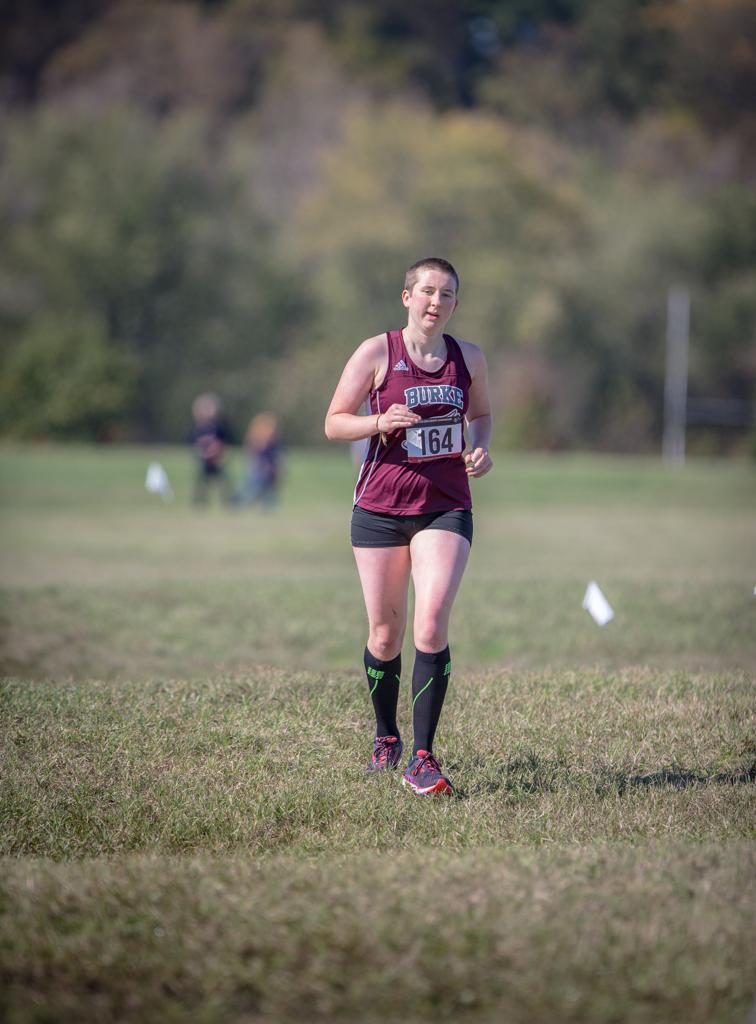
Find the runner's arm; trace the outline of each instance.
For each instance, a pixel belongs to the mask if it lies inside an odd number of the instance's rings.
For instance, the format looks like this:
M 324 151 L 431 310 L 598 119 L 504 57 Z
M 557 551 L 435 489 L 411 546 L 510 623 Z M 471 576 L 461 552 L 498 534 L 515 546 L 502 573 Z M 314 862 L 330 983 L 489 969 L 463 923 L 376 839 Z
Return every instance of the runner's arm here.
M 465 354 L 472 379 L 470 386 L 468 408 L 466 416 L 469 450 L 465 455 L 466 469 L 469 476 L 480 477 L 489 472 L 493 465 L 489 452 L 492 430 L 492 420 L 488 381 L 487 365 L 483 352 L 475 346 L 469 346 Z
M 420 417 L 409 411 L 406 406 L 393 405 L 382 414 L 359 415 L 358 411 L 380 378 L 384 375 L 388 357 L 388 348 L 385 334 L 364 341 L 346 364 L 325 418 L 325 432 L 329 440 L 345 441 L 350 442 L 364 439 L 379 433 L 413 425 Z

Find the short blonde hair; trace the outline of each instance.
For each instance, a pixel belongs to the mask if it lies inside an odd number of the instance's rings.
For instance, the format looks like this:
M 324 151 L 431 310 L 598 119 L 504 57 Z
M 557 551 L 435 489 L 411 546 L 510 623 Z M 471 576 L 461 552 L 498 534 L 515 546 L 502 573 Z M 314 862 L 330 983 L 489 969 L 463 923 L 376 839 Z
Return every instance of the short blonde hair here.
M 405 275 L 404 289 L 411 293 L 413 288 L 417 281 L 421 270 L 428 269 L 434 269 L 448 274 L 454 278 L 455 284 L 455 291 L 459 291 L 459 277 L 455 269 L 450 262 L 442 258 L 432 257 L 428 257 L 418 261 L 408 268 Z
M 257 451 L 274 440 L 278 433 L 278 424 L 277 417 L 272 412 L 261 412 L 251 419 L 246 434 L 246 441 L 249 446 Z

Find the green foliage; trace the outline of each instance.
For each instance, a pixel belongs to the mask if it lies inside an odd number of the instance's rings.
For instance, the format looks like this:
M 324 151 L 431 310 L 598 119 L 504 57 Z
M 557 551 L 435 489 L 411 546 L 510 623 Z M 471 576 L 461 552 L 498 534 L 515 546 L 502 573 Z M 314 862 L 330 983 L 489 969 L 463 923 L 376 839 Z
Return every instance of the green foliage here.
M 665 48 L 665 60 L 657 91 L 666 100 L 694 111 L 714 135 L 734 129 L 743 133 L 745 141 L 753 130 L 753 96 L 756 91 L 756 10 L 750 0 L 679 0 L 672 3 L 654 0 L 643 14 L 648 33 L 661 39 Z
M 97 325 L 100 347 L 118 351 L 133 371 L 122 383 L 132 399 L 128 403 L 103 400 L 115 422 L 123 418 L 132 437 L 183 436 L 191 400 L 200 389 L 225 392 L 232 413 L 238 409 L 246 424 L 252 387 L 251 367 L 266 358 L 269 336 L 281 339 L 302 304 L 281 302 L 284 267 L 270 263 L 266 243 L 268 231 L 262 218 L 242 195 L 240 179 L 211 158 L 201 121 L 181 118 L 164 129 L 134 112 L 116 110 L 103 115 L 82 115 L 61 120 L 43 115 L 13 124 L 0 194 L 0 218 L 9 230 L 9 243 L 0 259 L 3 273 L 18 289 L 0 322 L 11 373 L 49 342 L 29 344 L 29 338 L 49 337 L 51 324 L 78 320 Z M 225 385 L 244 372 L 250 374 L 244 389 Z M 40 419 L 58 424 L 59 412 L 39 410 Z
M 124 416 L 133 400 L 136 373 L 133 358 L 113 348 L 102 325 L 91 319 L 60 318 L 45 314 L 34 319 L 13 349 L 6 363 L 0 389 L 0 429 L 14 437 L 57 437 L 87 439 L 106 439 L 113 424 Z
M 275 404 L 291 441 L 320 439 L 323 414 L 343 360 L 361 339 L 400 322 L 402 270 L 419 255 L 442 253 L 460 266 L 463 300 L 451 330 L 482 344 L 489 355 L 499 442 L 521 447 L 656 449 L 661 433 L 666 293 L 670 284 L 685 284 L 692 293 L 691 394 L 752 402 L 756 385 L 753 290 L 755 229 L 749 175 L 754 160 L 751 110 L 753 7 L 747 0 L 528 0 L 425 4 L 248 0 L 159 4 L 115 0 L 98 11 L 90 4 L 63 4 L 36 40 L 30 32 L 36 8 L 16 14 L 0 50 L 7 61 L 4 147 L 0 153 L 0 367 L 14 412 L 3 417 L 1 429 L 175 440 L 185 436 L 190 401 L 202 389 L 219 392 L 239 436 L 252 413 Z M 23 429 L 18 412 L 36 374 L 32 363 L 63 344 L 49 337 L 52 323 L 78 324 L 103 355 L 99 370 L 81 371 L 82 382 L 119 376 L 119 388 L 88 399 L 97 411 L 74 422 L 58 408 L 40 409 Z M 50 390 L 35 393 L 35 405 L 54 402 Z

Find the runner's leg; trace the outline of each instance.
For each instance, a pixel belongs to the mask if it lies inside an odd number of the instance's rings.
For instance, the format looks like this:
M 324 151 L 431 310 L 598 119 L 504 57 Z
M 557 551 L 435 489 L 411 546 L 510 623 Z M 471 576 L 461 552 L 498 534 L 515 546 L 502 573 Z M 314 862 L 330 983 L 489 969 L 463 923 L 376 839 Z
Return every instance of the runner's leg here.
M 448 639 L 450 613 L 469 557 L 470 544 L 464 537 L 449 531 L 438 529 L 427 529 L 416 534 L 411 543 L 412 576 L 415 591 L 414 638 L 416 652 L 412 683 L 413 705 L 414 754 L 419 750 L 432 751 L 433 741 L 445 698 L 451 667 Z
M 416 647 L 427 652 L 437 652 L 443 650 L 448 642 L 449 621 L 452 607 L 469 558 L 470 544 L 464 537 L 450 531 L 438 529 L 425 529 L 413 536 L 410 549 L 415 597 L 414 622 L 414 639 Z
M 401 669 L 401 649 L 407 620 L 407 597 L 410 569 L 409 547 L 405 546 L 391 547 L 353 547 L 368 617 L 369 632 L 365 656 L 365 666 L 370 694 L 376 717 L 376 736 L 399 735 L 396 717 Z

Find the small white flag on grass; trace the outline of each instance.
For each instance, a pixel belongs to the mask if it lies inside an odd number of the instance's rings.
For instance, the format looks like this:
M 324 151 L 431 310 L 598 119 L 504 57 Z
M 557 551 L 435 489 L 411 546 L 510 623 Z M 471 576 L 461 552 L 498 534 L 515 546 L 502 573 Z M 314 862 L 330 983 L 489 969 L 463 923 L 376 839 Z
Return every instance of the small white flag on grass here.
M 169 501 L 173 499 L 174 495 L 166 473 L 162 465 L 157 462 L 151 462 L 148 467 L 145 483 L 145 487 L 148 492 L 160 494 L 164 501 Z
M 598 585 L 595 581 L 591 581 L 587 587 L 583 601 L 583 608 L 587 610 L 597 624 L 602 627 L 608 624 L 614 617 L 614 611 Z

